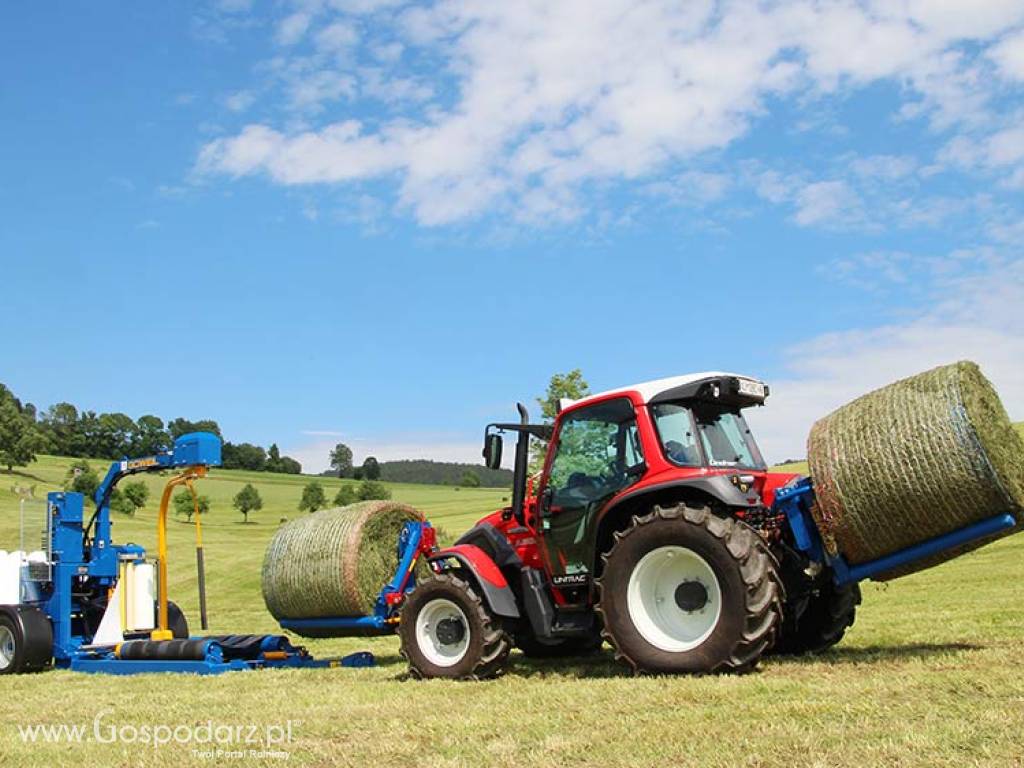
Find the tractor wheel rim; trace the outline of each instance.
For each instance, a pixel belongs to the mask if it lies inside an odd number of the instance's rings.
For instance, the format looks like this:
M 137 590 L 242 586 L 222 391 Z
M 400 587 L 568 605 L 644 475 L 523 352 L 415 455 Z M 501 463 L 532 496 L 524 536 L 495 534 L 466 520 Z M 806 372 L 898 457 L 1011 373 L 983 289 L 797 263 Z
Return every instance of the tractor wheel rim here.
M 628 612 L 635 628 L 646 641 L 662 651 L 678 653 L 693 650 L 706 641 L 720 621 L 722 606 L 722 591 L 714 571 L 704 558 L 689 548 L 673 545 L 656 548 L 644 555 L 636 565 L 630 576 L 627 591 Z
M 0 626 L 0 670 L 7 669 L 13 662 L 15 654 L 15 638 L 9 628 L 5 626 Z
M 469 622 L 463 610 L 453 601 L 443 598 L 438 598 L 427 603 L 419 613 L 416 620 L 416 637 L 419 648 L 428 661 L 439 667 L 452 667 L 464 658 L 469 648 L 470 640 Z M 450 630 L 452 621 L 461 624 L 463 630 L 460 637 L 452 642 L 450 631 L 439 631 L 442 622 L 448 622 L 447 627 Z

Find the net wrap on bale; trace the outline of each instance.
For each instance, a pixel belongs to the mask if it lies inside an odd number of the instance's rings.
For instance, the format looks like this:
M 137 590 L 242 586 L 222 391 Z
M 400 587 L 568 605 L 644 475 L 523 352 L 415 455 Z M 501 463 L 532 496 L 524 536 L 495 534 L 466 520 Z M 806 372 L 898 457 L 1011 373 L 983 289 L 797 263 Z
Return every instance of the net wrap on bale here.
M 283 525 L 269 542 L 262 569 L 262 590 L 267 609 L 277 620 L 328 617 L 352 617 L 372 614 L 380 589 L 393 577 L 398 563 L 397 544 L 402 527 L 406 522 L 423 520 L 422 515 L 411 507 L 388 501 L 367 501 L 344 507 L 323 510 Z
M 1024 445 L 1013 427 L 995 391 L 974 362 L 959 362 L 904 379 L 861 397 L 815 423 L 808 438 L 808 460 L 818 499 L 813 512 L 829 551 L 842 554 L 851 564 L 866 562 L 992 516 L 1009 512 L 1018 520 L 1018 527 L 876 576 L 884 580 L 933 566 L 1019 529 L 1024 509 Z

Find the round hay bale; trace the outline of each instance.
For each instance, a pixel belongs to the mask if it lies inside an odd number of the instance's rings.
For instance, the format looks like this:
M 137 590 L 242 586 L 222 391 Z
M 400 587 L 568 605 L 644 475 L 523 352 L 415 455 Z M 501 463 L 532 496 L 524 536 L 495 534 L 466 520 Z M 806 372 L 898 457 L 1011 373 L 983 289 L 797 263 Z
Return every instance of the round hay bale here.
M 397 549 L 398 537 L 405 522 L 423 520 L 421 514 L 409 506 L 389 501 L 367 501 L 344 507 L 323 510 L 283 525 L 269 542 L 262 569 L 262 591 L 268 611 L 278 620 L 326 617 L 352 617 L 372 614 L 379 591 L 394 575 L 398 562 Z
M 877 576 L 882 581 L 936 565 L 1020 528 L 1024 506 L 1024 446 L 992 386 L 973 362 L 959 362 L 898 381 L 855 400 L 815 423 L 808 438 L 808 460 L 818 499 L 813 513 L 828 549 L 855 564 L 869 561 L 997 514 L 1011 512 L 1018 518 L 1018 527 Z

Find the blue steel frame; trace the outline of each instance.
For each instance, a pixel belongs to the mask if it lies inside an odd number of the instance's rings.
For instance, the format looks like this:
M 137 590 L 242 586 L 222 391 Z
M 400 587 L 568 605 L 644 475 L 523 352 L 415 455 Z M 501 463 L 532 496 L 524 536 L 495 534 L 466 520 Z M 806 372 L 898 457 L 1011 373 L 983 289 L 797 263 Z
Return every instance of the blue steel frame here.
M 128 475 L 144 472 L 198 466 L 215 466 L 221 464 L 221 441 L 211 433 L 192 433 L 179 437 L 171 450 L 148 457 L 114 462 L 94 495 L 96 509 L 93 532 L 87 553 L 83 495 L 75 492 L 56 492 L 48 494 L 48 534 L 52 566 L 51 581 L 42 587 L 42 599 L 34 604 L 50 618 L 53 630 L 53 654 L 55 666 L 81 672 L 123 675 L 153 672 L 181 672 L 207 675 L 239 670 L 297 667 L 363 667 L 375 664 L 372 653 L 362 652 L 336 659 L 314 659 L 303 648 L 294 646 L 281 636 L 265 635 L 259 644 L 239 655 L 237 650 L 228 658 L 218 640 L 207 639 L 202 660 L 124 660 L 117 657 L 115 648 L 90 648 L 93 638 L 76 629 L 75 616 L 80 616 L 86 607 L 74 595 L 76 582 L 85 579 L 97 592 L 115 585 L 121 562 L 142 562 L 145 558 L 144 548 L 133 544 L 112 545 L 109 497 L 116 483 Z
M 281 668 L 350 668 L 375 666 L 375 659 L 371 652 L 358 652 L 340 658 L 314 659 L 303 648 L 292 646 L 284 637 L 269 635 L 264 637 L 261 647 L 245 658 L 226 658 L 221 644 L 213 639 L 207 640 L 204 650 L 205 656 L 202 660 L 125 660 L 117 658 L 113 651 L 108 650 L 91 655 L 81 655 L 73 659 L 69 667 L 72 671 L 120 675 L 173 672 L 212 675 L 235 671 Z
M 376 600 L 373 614 L 369 616 L 347 617 L 326 617 L 302 619 L 283 619 L 278 622 L 284 628 L 300 633 L 304 630 L 318 630 L 341 636 L 347 633 L 358 634 L 362 631 L 371 630 L 383 632 L 394 632 L 397 627 L 398 602 L 393 596 L 409 592 L 416 586 L 414 569 L 425 529 L 432 527 L 428 521 L 404 523 L 397 546 L 399 563 L 390 582 L 383 587 Z
M 797 548 L 812 560 L 825 563 L 832 568 L 833 579 L 838 587 L 863 580 L 941 552 L 1014 527 L 1017 520 L 1008 513 L 987 518 L 952 532 L 935 537 L 869 562 L 851 565 L 840 555 L 831 555 L 826 551 L 811 513 L 814 497 L 813 481 L 809 478 L 804 478 L 776 492 L 773 511 L 785 514 Z

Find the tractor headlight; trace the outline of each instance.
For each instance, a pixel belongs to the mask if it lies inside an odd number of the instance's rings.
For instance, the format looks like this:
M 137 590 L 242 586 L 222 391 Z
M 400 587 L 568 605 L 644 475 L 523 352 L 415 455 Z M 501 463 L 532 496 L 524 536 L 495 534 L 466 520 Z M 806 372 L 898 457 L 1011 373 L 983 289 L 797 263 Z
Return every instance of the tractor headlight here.
M 748 397 L 755 398 L 762 401 L 767 398 L 768 392 L 766 385 L 759 381 L 741 378 L 737 378 L 737 388 L 738 394 Z

